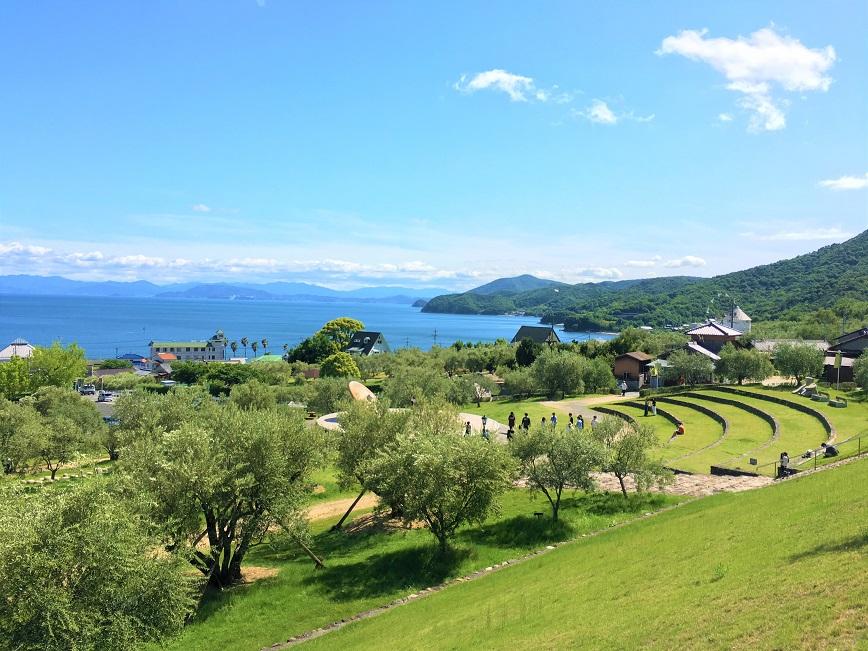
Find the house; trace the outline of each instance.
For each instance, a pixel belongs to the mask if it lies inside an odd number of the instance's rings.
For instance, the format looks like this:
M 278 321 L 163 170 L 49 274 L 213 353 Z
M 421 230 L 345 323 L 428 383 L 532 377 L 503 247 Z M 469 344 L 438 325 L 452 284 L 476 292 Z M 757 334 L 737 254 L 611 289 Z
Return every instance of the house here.
M 535 343 L 553 345 L 561 342 L 553 327 L 547 326 L 533 326 L 525 325 L 520 327 L 514 337 L 512 338 L 511 343 L 516 344 L 525 339 L 529 339 Z
M 751 330 L 752 319 L 738 306 L 736 304 L 725 316 L 723 322 L 728 324 L 730 328 L 738 331 L 743 334 L 748 334 Z
M 853 381 L 853 362 L 868 349 L 868 327 L 863 327 L 852 332 L 843 335 L 832 342 L 824 357 L 824 378 L 831 383 Z M 841 356 L 840 369 L 836 368 L 835 362 L 838 352 Z
M 344 349 L 344 352 L 362 356 L 367 356 L 390 352 L 389 346 L 381 332 L 363 331 L 354 332 L 349 343 Z
M 725 326 L 712 319 L 704 323 L 690 329 L 686 333 L 691 339 L 693 343 L 697 344 L 704 349 L 713 353 L 719 353 L 723 346 L 727 343 L 736 341 L 742 334 L 739 330 Z
M 223 332 L 219 330 L 213 336 L 206 341 L 153 341 L 149 342 L 151 358 L 156 360 L 161 353 L 169 353 L 175 355 L 177 360 L 186 361 L 223 361 L 228 342 Z
M 656 357 L 640 351 L 634 351 L 619 355 L 615 358 L 613 374 L 617 379 L 626 381 L 629 390 L 633 391 L 638 390 L 650 382 L 650 371 L 649 367 Z
M 150 364 L 150 360 L 136 353 L 127 353 L 117 357 L 117 359 L 129 361 L 136 370 L 145 370 L 149 368 Z
M 31 357 L 34 351 L 34 347 L 25 340 L 20 338 L 17 338 L 7 346 L 0 351 L 0 363 L 4 362 L 8 362 L 14 357 L 22 358 L 27 358 Z
M 713 362 L 717 363 L 720 359 L 719 355 L 714 353 L 693 341 L 691 341 L 686 344 L 685 350 L 689 353 L 703 355 L 707 357 Z

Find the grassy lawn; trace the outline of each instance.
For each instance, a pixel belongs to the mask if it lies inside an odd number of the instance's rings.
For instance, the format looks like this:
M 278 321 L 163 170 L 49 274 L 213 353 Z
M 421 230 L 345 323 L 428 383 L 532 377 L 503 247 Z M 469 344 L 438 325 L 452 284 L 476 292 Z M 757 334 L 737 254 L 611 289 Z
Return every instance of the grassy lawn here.
M 311 648 L 346 649 L 660 649 L 726 649 L 865 648 L 868 631 L 868 503 L 859 487 L 868 486 L 868 461 L 858 461 L 838 469 L 744 493 L 719 494 L 633 524 L 567 545 L 540 557 L 352 625 L 311 642 Z
M 552 542 L 603 529 L 677 501 L 674 497 L 655 495 L 634 496 L 625 501 L 619 494 L 579 494 L 566 498 L 559 523 L 533 517 L 534 511 L 548 512 L 548 503 L 517 488 L 504 497 L 502 514 L 479 527 L 467 527 L 459 532 L 452 555 L 445 559 L 437 557 L 432 536 L 424 529 L 395 529 L 369 528 L 356 533 L 334 533 L 327 530 L 334 520 L 314 523 L 312 548 L 324 557 L 327 567 L 315 572 L 309 559 L 290 543 L 253 549 L 248 565 L 278 569 L 277 576 L 209 596 L 197 617 L 169 649 L 258 649 L 311 629 L 385 603 L 451 577 L 461 575 L 522 554 Z
M 708 391 L 709 395 L 734 399 L 762 410 L 778 419 L 780 430 L 778 440 L 763 449 L 751 454 L 761 464 L 772 462 L 778 459 L 781 452 L 786 451 L 794 458 L 806 450 L 819 447 L 820 443 L 828 439 L 825 431 L 819 421 L 809 415 L 786 406 L 763 400 L 759 398 L 752 398 L 720 392 Z
M 337 470 L 332 466 L 326 466 L 325 468 L 319 469 L 311 474 L 311 482 L 318 487 L 316 492 L 311 496 L 311 502 L 319 502 L 350 497 L 355 497 L 359 491 L 354 488 L 347 490 L 341 490 L 337 482 Z

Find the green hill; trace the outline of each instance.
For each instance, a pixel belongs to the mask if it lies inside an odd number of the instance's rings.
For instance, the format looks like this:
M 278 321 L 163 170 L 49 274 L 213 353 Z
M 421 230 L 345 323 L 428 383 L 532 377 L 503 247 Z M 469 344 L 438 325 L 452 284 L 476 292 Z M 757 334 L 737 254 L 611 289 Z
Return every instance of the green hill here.
M 551 287 L 567 287 L 567 284 L 556 281 L 538 278 L 528 274 L 507 278 L 501 278 L 470 290 L 468 293 L 479 295 L 512 294 Z
M 806 312 L 832 306 L 841 299 L 866 300 L 868 284 L 868 230 L 845 242 L 831 245 L 798 257 L 711 278 L 671 277 L 539 288 L 514 294 L 479 295 L 472 290 L 463 294 L 438 296 L 428 302 L 423 311 L 429 312 L 494 314 L 521 311 L 541 316 L 546 321 L 562 322 L 572 330 L 613 328 L 629 325 L 651 325 L 658 326 L 696 321 L 708 315 L 721 315 L 731 301 L 735 301 L 755 320 L 797 318 Z
M 861 460 L 842 467 L 745 493 L 721 494 L 579 541 L 475 581 L 457 586 L 311 641 L 312 648 L 369 649 L 578 649 L 803 649 L 868 648 L 868 503 L 861 488 L 868 485 L 868 460 Z

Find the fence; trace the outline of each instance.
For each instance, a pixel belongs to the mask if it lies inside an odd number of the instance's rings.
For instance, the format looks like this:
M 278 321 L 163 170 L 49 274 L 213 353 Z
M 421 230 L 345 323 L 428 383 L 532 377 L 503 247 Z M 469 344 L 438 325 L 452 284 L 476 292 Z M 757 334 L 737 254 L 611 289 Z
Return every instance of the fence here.
M 838 456 L 825 456 L 822 448 L 813 451 L 813 455 L 809 458 L 800 457 L 796 459 L 791 459 L 789 468 L 796 471 L 814 470 L 834 462 L 868 453 L 868 434 L 859 434 L 833 444 L 838 451 Z M 778 478 L 779 460 L 756 466 L 756 472 L 762 474 L 770 473 L 772 477 Z

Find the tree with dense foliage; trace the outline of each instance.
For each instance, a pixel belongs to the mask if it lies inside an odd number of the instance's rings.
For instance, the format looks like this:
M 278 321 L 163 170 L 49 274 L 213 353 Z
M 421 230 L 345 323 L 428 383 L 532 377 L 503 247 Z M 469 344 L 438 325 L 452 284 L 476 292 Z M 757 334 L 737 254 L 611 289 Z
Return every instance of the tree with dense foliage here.
M 868 352 L 863 352 L 860 357 L 854 360 L 853 369 L 853 373 L 854 381 L 864 392 L 868 393 Z
M 31 389 L 31 380 L 28 360 L 23 358 L 14 357 L 9 361 L 4 363 L 0 363 L 0 397 L 10 400 L 17 400 L 29 393 Z
M 299 361 L 311 364 L 317 364 L 333 354 L 340 352 L 338 346 L 328 337 L 321 333 L 317 333 L 302 341 L 299 345 L 289 351 L 287 359 L 291 362 Z
M 808 344 L 778 344 L 774 350 L 774 365 L 783 376 L 795 377 L 796 382 L 800 384 L 803 378 L 808 376 L 816 378 L 822 374 L 824 352 L 815 346 Z
M 5 492 L 0 500 L 0 576 L 0 647 L 25 651 L 72 649 L 131 650 L 166 640 L 178 632 L 195 607 L 195 585 L 187 572 L 188 564 L 175 553 L 154 553 L 157 543 L 149 534 L 147 525 L 139 520 L 124 500 L 109 492 L 102 481 L 92 481 L 61 491 Z
M 195 361 L 180 360 L 172 363 L 172 379 L 177 383 L 190 385 L 198 383 L 205 377 L 209 369 L 207 364 L 203 362 Z
M 296 411 L 279 409 L 243 411 L 230 402 L 158 437 L 147 437 L 131 442 L 125 453 L 122 473 L 133 492 L 145 494 L 152 521 L 165 524 L 161 532 L 168 549 L 183 550 L 212 586 L 225 587 L 241 580 L 242 563 L 251 547 L 262 542 L 273 527 L 280 527 L 296 536 L 305 530 L 303 506 L 310 471 L 320 462 L 323 446 L 319 430 L 305 427 L 303 419 Z
M 51 426 L 53 419 L 59 416 L 67 417 L 76 427 L 72 429 L 67 429 L 67 435 L 60 434 L 56 441 L 40 452 L 39 456 L 44 459 L 54 451 L 60 456 L 65 457 L 64 463 L 77 453 L 103 447 L 112 459 L 116 459 L 118 453 L 117 440 L 109 430 L 94 403 L 81 396 L 75 390 L 59 387 L 47 386 L 39 389 L 32 395 L 24 399 L 25 403 L 33 406 L 36 411 L 47 419 L 47 425 Z M 67 423 L 60 421 L 60 425 L 69 428 Z M 68 437 L 80 436 L 80 440 Z
M 581 393 L 584 388 L 582 379 L 585 359 L 573 353 L 552 348 L 546 348 L 532 364 L 532 371 L 538 388 L 550 397 L 555 398 L 559 393 L 563 397 L 569 394 Z
M 142 390 L 138 390 L 120 397 L 114 402 L 114 414 L 118 422 L 118 434 L 123 444 L 145 438 L 154 438 L 179 428 L 184 424 L 193 422 L 218 408 L 216 404 L 202 387 L 176 387 L 164 395 Z
M 459 526 L 469 523 L 480 523 L 497 510 L 497 497 L 510 488 L 514 470 L 514 462 L 503 446 L 492 444 L 480 437 L 465 437 L 457 432 L 443 433 L 421 429 L 409 429 L 367 463 L 365 471 L 374 490 L 382 499 L 384 504 L 396 509 L 406 522 L 425 521 L 436 539 L 441 553 L 447 551 L 449 541 Z M 459 430 L 456 421 L 452 430 Z
M 29 359 L 30 378 L 33 389 L 44 386 L 71 387 L 74 381 L 78 378 L 84 377 L 87 368 L 84 350 L 75 344 L 64 347 L 59 342 L 55 342 L 49 347 L 36 347 Z
M 526 477 L 531 488 L 542 493 L 550 503 L 553 521 L 557 521 L 563 492 L 568 489 L 591 491 L 595 487 L 590 473 L 604 461 L 604 451 L 600 443 L 584 430 L 570 428 L 542 427 L 538 426 L 527 431 L 520 429 L 516 432 L 509 449 L 521 464 L 521 476 Z
M 517 396 L 530 395 L 536 393 L 537 387 L 533 373 L 530 367 L 519 367 L 512 370 L 506 369 L 498 372 L 503 380 L 503 392 L 512 396 Z
M 520 366 L 526 367 L 532 365 L 541 352 L 542 345 L 534 342 L 531 338 L 524 338 L 519 343 L 515 351 L 515 361 Z
M 608 416 L 599 420 L 592 430 L 593 437 L 602 444 L 605 450 L 601 467 L 604 472 L 611 472 L 618 479 L 623 495 L 627 497 L 625 478 L 632 476 L 639 491 L 647 489 L 654 484 L 663 485 L 671 478 L 671 472 L 665 469 L 659 461 L 653 456 L 652 451 L 658 444 L 654 431 L 646 425 L 635 426 L 615 417 Z
M 392 410 L 386 400 L 372 402 L 366 401 L 352 401 L 338 419 L 340 428 L 333 433 L 333 441 L 337 454 L 335 465 L 338 471 L 338 480 L 341 488 L 361 487 L 360 493 L 333 529 L 338 529 L 370 486 L 366 469 L 366 464 L 388 445 L 394 442 L 398 435 L 404 431 L 411 412 L 405 410 Z
M 347 381 L 343 378 L 321 378 L 310 383 L 305 386 L 305 400 L 308 409 L 319 414 L 327 414 L 339 411 L 351 400 Z
M 276 400 L 274 392 L 269 386 L 257 380 L 253 379 L 245 383 L 234 385 L 231 390 L 229 396 L 230 401 L 243 410 L 253 410 L 268 409 L 276 406 Z
M 32 441 L 33 454 L 45 463 L 45 467 L 50 473 L 51 480 L 55 480 L 57 471 L 64 465 L 68 464 L 78 455 L 89 447 L 87 439 L 80 426 L 72 419 L 64 415 L 57 415 L 45 419 L 45 426 L 38 431 L 39 436 Z
M 668 365 L 664 370 L 664 376 L 668 384 L 683 384 L 694 385 L 710 381 L 713 377 L 714 367 L 712 360 L 705 355 L 679 350 L 671 354 L 668 359 Z
M 126 359 L 118 359 L 110 358 L 102 360 L 99 364 L 100 369 L 109 369 L 130 368 L 134 367 L 131 361 Z
M 769 358 L 766 354 L 753 349 L 737 347 L 728 342 L 719 353 L 720 359 L 716 365 L 717 373 L 730 380 L 736 380 L 740 386 L 745 379 L 761 381 L 773 375 L 775 370 Z
M 328 322 L 321 328 L 319 332 L 327 337 L 337 346 L 338 350 L 342 350 L 348 345 L 353 334 L 358 331 L 364 330 L 364 324 L 359 320 L 348 317 L 339 317 Z
M 582 377 L 585 392 L 596 392 L 605 391 L 614 388 L 616 382 L 610 361 L 604 357 L 599 357 L 588 360 L 584 365 Z
M 339 377 L 356 378 L 360 377 L 360 372 L 355 360 L 351 355 L 345 352 L 337 352 L 322 361 L 320 368 L 320 373 L 322 377 Z
M 5 474 L 22 473 L 27 471 L 35 455 L 33 442 L 40 440 L 43 435 L 41 431 L 45 426 L 42 416 L 29 404 L 14 403 L 0 398 L 0 460 Z
M 402 366 L 392 369 L 392 374 L 384 383 L 384 395 L 392 405 L 403 407 L 423 400 L 446 396 L 450 387 L 449 380 L 443 372 L 425 365 L 413 366 Z

